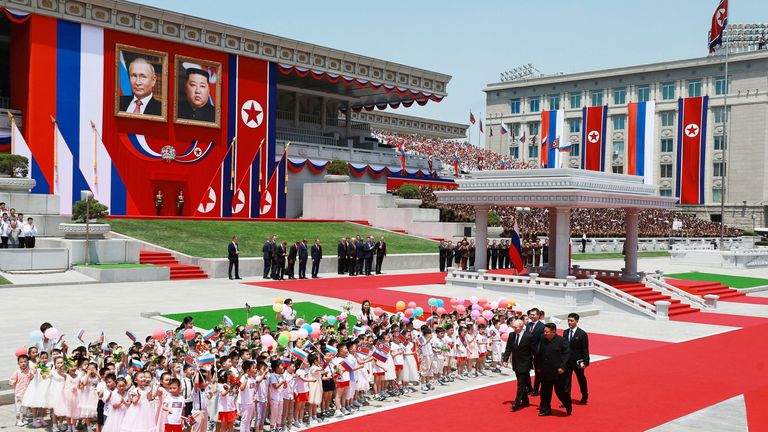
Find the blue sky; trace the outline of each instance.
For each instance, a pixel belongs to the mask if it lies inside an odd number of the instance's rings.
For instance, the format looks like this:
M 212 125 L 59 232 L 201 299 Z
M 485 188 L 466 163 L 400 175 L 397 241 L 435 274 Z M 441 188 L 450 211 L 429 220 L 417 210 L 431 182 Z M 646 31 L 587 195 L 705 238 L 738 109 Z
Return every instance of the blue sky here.
M 641 1 L 573 0 L 528 1 L 510 0 L 464 1 L 410 0 L 335 2 L 236 0 L 203 1 L 199 0 L 138 0 L 137 2 L 273 34 L 452 75 L 447 98 L 442 102 L 402 109 L 397 112 L 456 122 L 467 123 L 470 108 L 477 116 L 484 111 L 485 99 L 482 90 L 487 83 L 499 81 L 499 72 L 532 62 L 542 73 L 575 72 L 703 56 L 707 54 L 706 39 L 711 16 L 719 0 L 645 0 Z M 768 23 L 768 9 L 764 0 L 730 0 L 730 23 Z M 474 130 L 471 140 L 476 144 L 478 132 Z

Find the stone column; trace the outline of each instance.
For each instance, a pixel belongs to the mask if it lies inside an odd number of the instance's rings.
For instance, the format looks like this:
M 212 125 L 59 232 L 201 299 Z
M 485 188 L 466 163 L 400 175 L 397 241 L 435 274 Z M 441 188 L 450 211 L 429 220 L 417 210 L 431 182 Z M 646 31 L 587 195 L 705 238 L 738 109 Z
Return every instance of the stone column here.
M 549 242 L 548 257 L 548 262 L 547 267 L 548 273 L 553 273 L 555 268 L 556 259 L 555 248 L 555 241 L 557 233 L 556 216 L 556 208 L 548 208 L 548 238 Z
M 555 208 L 555 230 L 556 234 L 555 241 L 555 256 L 554 273 L 556 278 L 565 279 L 569 273 L 569 256 L 570 234 L 570 208 Z M 554 246 L 552 245 L 550 241 L 550 247 Z
M 294 98 L 295 96 L 294 103 L 294 127 L 298 128 L 299 126 L 300 118 L 299 120 L 300 114 L 300 93 L 296 92 L 295 91 Z
M 626 229 L 626 237 L 624 246 L 625 256 L 625 277 L 633 279 L 637 278 L 637 262 L 638 238 L 639 210 L 636 208 L 627 208 L 625 221 Z
M 320 114 L 321 124 L 321 131 L 324 135 L 327 129 L 327 101 L 326 97 L 322 97 L 321 102 L 321 110 Z
M 351 103 L 347 101 L 346 108 L 345 123 L 346 129 L 345 134 L 345 140 L 348 140 L 351 136 L 351 125 L 352 119 L 351 121 L 352 114 Z
M 475 206 L 476 215 L 475 230 L 476 247 L 475 270 L 487 270 L 487 251 L 486 247 L 488 226 L 488 218 L 489 206 L 485 205 Z

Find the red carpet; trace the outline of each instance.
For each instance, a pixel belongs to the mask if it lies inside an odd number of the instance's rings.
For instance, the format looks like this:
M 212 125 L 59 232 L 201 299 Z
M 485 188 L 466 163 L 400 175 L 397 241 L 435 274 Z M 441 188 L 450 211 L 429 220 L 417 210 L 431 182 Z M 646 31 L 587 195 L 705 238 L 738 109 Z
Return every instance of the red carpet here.
M 729 298 L 720 301 L 739 303 L 751 304 L 768 305 L 768 298 L 764 297 L 756 297 L 745 295 L 745 296 Z
M 753 417 L 755 423 L 764 421 L 765 395 L 763 390 L 768 383 L 765 359 L 768 355 L 768 344 L 760 343 L 768 329 L 766 324 L 678 344 L 672 344 L 595 363 L 589 368 L 590 402 L 588 406 L 574 406 L 574 416 L 563 419 L 564 410 L 556 408 L 559 404 L 555 398 L 552 403 L 554 416 L 540 419 L 537 414 L 538 398 L 532 398 L 533 406 L 512 414 L 509 409 L 517 383 L 511 382 L 424 402 L 316 428 L 319 431 L 392 431 L 394 418 L 399 425 L 418 425 L 428 421 L 430 430 L 453 431 L 466 429 L 470 425 L 473 430 L 511 430 L 510 424 L 517 430 L 565 430 L 584 431 L 599 430 L 644 431 L 743 393 L 763 404 L 753 407 L 752 411 L 759 410 Z M 743 353 L 737 357 L 738 367 L 721 368 L 724 353 Z
M 638 352 L 669 345 L 669 342 L 640 339 L 628 337 L 600 334 L 589 332 L 589 349 L 591 354 L 606 356 L 611 357 L 616 357 Z
M 678 321 L 702 324 L 718 325 L 736 327 L 748 327 L 768 323 L 768 318 L 713 313 L 699 313 L 695 314 L 690 314 L 671 317 L 671 320 Z
M 768 431 L 768 408 L 768 385 L 752 391 L 745 392 L 744 396 L 747 413 L 748 425 L 750 431 Z M 764 370 L 762 374 L 766 374 Z

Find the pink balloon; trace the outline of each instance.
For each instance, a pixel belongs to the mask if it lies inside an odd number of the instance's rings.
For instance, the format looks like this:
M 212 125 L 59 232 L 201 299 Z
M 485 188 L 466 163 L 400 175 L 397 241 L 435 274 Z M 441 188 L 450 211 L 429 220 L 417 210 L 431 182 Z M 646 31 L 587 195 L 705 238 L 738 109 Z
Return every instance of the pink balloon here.
M 479 325 L 485 325 L 487 323 L 486 321 L 483 317 L 479 317 L 478 319 L 477 317 L 476 323 Z
M 500 297 L 497 301 L 498 305 L 500 305 L 503 307 L 504 307 L 508 304 L 508 300 L 504 297 Z
M 479 303 L 482 307 L 483 306 L 488 303 L 488 300 L 485 298 L 479 298 L 478 301 L 478 305 Z
M 483 308 L 479 305 L 475 303 L 476 304 L 472 304 L 471 309 L 474 311 L 482 311 Z
M 415 302 L 411 301 L 412 302 L 409 302 L 407 306 L 409 307 L 407 308 L 411 308 L 413 309 L 417 307 L 417 304 Z
M 457 304 L 463 304 L 461 305 L 465 304 L 466 300 L 462 297 L 458 297 L 457 300 Z
M 383 310 L 379 307 L 376 307 L 373 311 L 374 315 L 379 316 L 381 316 L 383 314 Z
M 411 318 L 413 316 L 414 312 L 415 311 L 411 308 L 407 308 L 404 312 L 404 314 L 407 318 Z
M 348 316 L 347 313 L 343 312 L 338 316 L 339 320 L 343 320 L 347 319 Z
M 475 304 L 479 303 L 478 302 L 478 297 L 476 296 L 471 296 L 469 300 L 470 300 L 470 303 Z
M 442 307 L 438 307 L 436 311 L 439 316 L 442 316 L 446 314 L 446 310 Z
M 18 358 L 19 356 L 27 354 L 28 351 L 26 347 L 22 346 L 21 346 L 17 348 L 15 352 L 15 356 Z
M 456 298 L 451 298 L 449 301 L 452 306 L 456 306 L 458 303 L 458 299 Z
M 498 302 L 494 301 L 489 303 L 492 310 L 493 309 L 497 309 L 499 305 Z
M 153 331 L 152 335 L 153 339 L 158 340 L 162 340 L 166 338 L 166 333 L 164 330 L 160 329 L 157 329 Z
M 501 340 L 505 342 L 507 341 L 509 337 L 509 333 L 502 333 L 500 336 Z
M 476 318 L 480 317 L 480 311 L 473 309 L 471 312 L 471 317 L 475 319 L 478 319 Z
M 271 335 L 267 334 L 261 336 L 261 342 L 263 346 L 268 347 L 273 345 L 275 341 L 274 342 L 274 338 Z
M 308 333 L 306 329 L 301 328 L 298 330 L 298 334 L 299 338 L 305 339 L 308 337 Z
M 183 336 L 186 341 L 190 341 L 190 340 L 194 339 L 195 335 L 195 331 L 192 329 L 187 329 L 183 331 Z
M 463 304 L 459 304 L 456 308 L 457 312 L 459 312 L 461 314 L 465 313 L 466 309 L 464 305 Z
M 321 328 L 321 324 L 319 323 L 312 323 L 311 326 L 313 329 L 314 330 L 320 330 Z
M 320 329 L 313 329 L 313 331 L 311 334 L 312 337 L 315 338 L 319 338 L 322 334 Z
M 56 340 L 59 338 L 60 334 L 59 330 L 53 327 L 47 329 L 44 333 L 45 338 L 49 340 Z
M 494 316 L 494 314 L 492 311 L 488 310 L 487 310 L 483 312 L 482 315 L 486 320 L 492 320 Z
M 510 327 L 506 324 L 501 324 L 499 327 L 499 331 L 503 333 L 506 332 L 508 332 L 509 328 Z

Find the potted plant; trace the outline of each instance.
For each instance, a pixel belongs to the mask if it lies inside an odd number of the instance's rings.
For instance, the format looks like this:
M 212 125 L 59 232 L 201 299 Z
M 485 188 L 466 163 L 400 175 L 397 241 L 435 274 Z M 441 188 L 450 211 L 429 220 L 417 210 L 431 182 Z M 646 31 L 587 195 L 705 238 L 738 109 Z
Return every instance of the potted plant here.
M 326 174 L 324 178 L 325 182 L 345 182 L 349 181 L 349 167 L 347 162 L 342 160 L 333 160 L 326 169 Z
M 27 157 L 19 155 L 9 154 L 0 154 L 0 190 L 5 191 L 12 191 L 27 192 L 35 186 L 36 182 L 32 179 L 26 178 L 29 172 L 29 161 Z
M 104 205 L 91 196 L 88 200 L 79 200 L 73 205 L 72 212 L 72 220 L 75 223 L 59 223 L 59 229 L 64 233 L 64 237 L 68 239 L 82 239 L 87 237 L 92 238 L 103 238 L 111 229 L 110 225 L 106 223 L 98 223 L 97 220 L 108 215 L 108 207 Z
M 398 208 L 417 208 L 422 205 L 421 194 L 419 190 L 415 185 L 409 184 L 402 184 L 395 192 L 395 203 Z
M 503 232 L 503 228 L 501 225 L 501 220 L 499 216 L 496 212 L 492 210 L 488 212 L 488 237 L 499 237 Z

